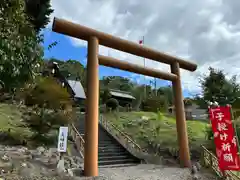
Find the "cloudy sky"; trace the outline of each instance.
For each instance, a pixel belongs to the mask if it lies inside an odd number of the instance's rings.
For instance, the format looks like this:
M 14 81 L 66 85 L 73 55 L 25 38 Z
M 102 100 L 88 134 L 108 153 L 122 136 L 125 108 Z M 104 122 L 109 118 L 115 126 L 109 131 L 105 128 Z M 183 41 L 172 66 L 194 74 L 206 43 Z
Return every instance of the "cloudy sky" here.
M 138 42 L 144 35 L 145 39 L 145 45 L 166 53 L 181 57 L 198 64 L 198 70 L 193 73 L 182 71 L 183 85 L 184 90 L 193 93 L 199 92 L 198 78 L 202 74 L 207 73 L 209 66 L 222 69 L 230 76 L 236 74 L 240 74 L 240 19 L 239 17 L 240 1 L 234 0 L 183 0 L 179 1 L 173 0 L 154 0 L 150 1 L 130 0 L 56 0 L 52 0 L 52 6 L 54 10 L 53 16 L 66 19 L 99 30 L 133 41 Z M 86 50 L 86 42 L 70 38 L 63 38 L 45 30 L 47 44 L 53 40 L 61 40 L 61 44 L 52 52 L 46 52 L 47 56 L 57 56 L 64 59 L 67 55 L 70 57 L 77 51 L 82 52 L 76 55 L 79 59 L 84 61 Z M 142 58 L 126 54 L 106 48 L 100 47 L 100 54 L 108 55 L 143 65 Z M 146 65 L 151 68 L 155 68 L 169 71 L 169 67 L 162 64 L 147 60 Z M 135 79 L 137 81 L 142 81 L 143 77 L 130 74 L 124 74 L 120 73 L 119 75 L 125 75 Z M 110 75 L 114 72 L 106 68 L 105 75 Z M 65 44 L 65 49 L 67 52 L 63 55 L 63 44 Z M 50 22 L 49 28 L 52 26 Z

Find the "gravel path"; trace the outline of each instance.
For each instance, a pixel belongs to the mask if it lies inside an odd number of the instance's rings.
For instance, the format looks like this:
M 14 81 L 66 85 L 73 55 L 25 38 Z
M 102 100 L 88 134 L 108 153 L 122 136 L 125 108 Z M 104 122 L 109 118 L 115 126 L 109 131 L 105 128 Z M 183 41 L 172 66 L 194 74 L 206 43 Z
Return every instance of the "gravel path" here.
M 126 167 L 110 168 L 100 168 L 99 173 L 100 178 L 98 179 L 113 180 L 192 180 L 189 169 L 185 169 L 172 167 L 167 167 L 159 165 L 143 164 L 139 165 Z M 208 173 L 205 173 L 201 172 L 198 176 L 200 179 L 205 180 L 214 180 L 216 176 L 214 176 Z
M 190 174 L 189 169 L 176 168 L 172 167 L 165 167 L 160 165 L 140 164 L 142 165 L 124 167 L 110 168 L 100 168 L 99 171 L 99 177 L 68 177 L 63 175 L 61 176 L 55 176 L 49 177 L 43 176 L 39 176 L 28 178 L 17 175 L 11 174 L 10 173 L 8 177 L 4 176 L 4 180 L 193 180 L 192 176 Z M 197 175 L 199 179 L 197 180 L 217 180 L 215 176 L 207 172 L 201 171 L 201 173 Z
M 80 177 L 70 177 L 67 173 L 59 172 L 62 168 L 67 169 L 72 169 L 79 170 L 80 175 L 79 164 L 82 164 L 82 160 L 76 157 L 64 156 L 64 167 L 58 168 L 56 169 L 59 157 L 59 153 L 57 153 L 57 149 L 55 148 L 46 149 L 42 147 L 38 147 L 37 149 L 30 150 L 24 147 L 5 147 L 0 145 L 0 179 L 2 178 L 5 180 L 93 180 L 91 179 L 98 180 L 192 180 L 189 169 L 178 168 L 174 166 L 168 167 L 163 165 L 143 164 L 138 165 L 134 166 L 128 166 L 109 168 L 99 168 L 99 177 L 92 178 Z M 203 169 L 197 175 L 203 180 L 213 180 L 217 178 L 208 173 L 203 173 Z

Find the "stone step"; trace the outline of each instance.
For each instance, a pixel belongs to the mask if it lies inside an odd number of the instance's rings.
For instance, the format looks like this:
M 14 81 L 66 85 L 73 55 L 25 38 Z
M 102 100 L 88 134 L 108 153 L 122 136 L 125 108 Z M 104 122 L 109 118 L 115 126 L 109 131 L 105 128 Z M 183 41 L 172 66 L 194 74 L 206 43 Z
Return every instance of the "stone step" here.
M 121 156 L 128 155 L 130 154 L 126 151 L 121 151 L 123 152 L 101 152 L 97 153 L 99 154 L 99 157 L 113 156 Z
M 102 168 L 112 168 L 123 167 L 127 167 L 136 166 L 140 163 L 127 163 L 123 164 L 117 164 L 103 165 L 99 166 Z
M 119 148 L 123 148 L 121 145 L 113 143 L 99 143 L 98 146 L 100 148 L 113 148 L 118 147 Z
M 104 165 L 102 166 L 107 165 L 123 164 L 127 164 L 131 163 L 131 164 L 135 163 L 139 163 L 137 160 L 133 159 L 119 159 L 117 160 L 110 160 L 100 161 L 97 163 L 101 166 Z
M 111 154 L 113 152 L 117 152 L 118 153 L 127 151 L 123 149 L 98 149 L 99 157 L 101 154 L 102 153 L 107 153 Z
M 129 152 L 117 141 L 100 125 L 99 126 L 98 133 L 99 131 L 98 138 L 98 153 L 99 163 L 98 161 L 99 166 L 108 166 L 106 167 L 113 166 L 123 166 L 134 165 L 140 163 L 140 161 L 139 159 L 135 157 Z M 83 139 L 84 137 L 84 132 L 85 134 L 84 127 L 84 121 L 81 121 L 78 126 L 79 127 L 79 131 L 82 135 Z
M 127 155 L 118 155 L 104 156 L 99 156 L 98 159 L 100 161 L 113 160 L 128 159 L 133 157 L 129 156 L 129 154 L 125 154 Z

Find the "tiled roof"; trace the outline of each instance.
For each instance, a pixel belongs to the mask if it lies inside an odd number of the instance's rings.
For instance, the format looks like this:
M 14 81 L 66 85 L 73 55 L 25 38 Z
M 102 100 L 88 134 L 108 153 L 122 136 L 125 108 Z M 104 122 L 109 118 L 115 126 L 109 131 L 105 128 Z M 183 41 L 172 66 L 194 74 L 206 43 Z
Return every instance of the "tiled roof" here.
M 75 97 L 78 98 L 86 99 L 86 95 L 85 94 L 84 89 L 80 81 L 68 80 L 67 79 L 68 83 L 72 89 L 75 94 Z
M 131 99 L 136 99 L 136 98 L 126 92 L 115 90 L 110 90 L 110 94 L 113 96 L 126 98 Z

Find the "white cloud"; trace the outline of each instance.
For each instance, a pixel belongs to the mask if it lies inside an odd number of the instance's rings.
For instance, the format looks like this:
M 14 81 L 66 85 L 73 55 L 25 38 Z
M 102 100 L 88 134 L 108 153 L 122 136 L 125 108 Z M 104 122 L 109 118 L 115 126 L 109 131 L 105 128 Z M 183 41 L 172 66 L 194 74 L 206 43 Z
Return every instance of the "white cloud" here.
M 143 36 L 145 36 L 145 45 L 161 51 L 187 59 L 198 64 L 198 70 L 193 73 L 182 70 L 183 88 L 189 90 L 194 93 L 200 91 L 198 79 L 202 73 L 207 73 L 209 66 L 223 69 L 228 75 L 239 74 L 240 56 L 239 48 L 240 44 L 240 22 L 239 18 L 240 1 L 228 0 L 229 1 L 215 0 L 194 0 L 196 1 L 186 0 L 179 1 L 171 0 L 154 0 L 149 3 L 148 1 L 130 0 L 73 0 L 69 1 L 61 0 L 52 0 L 52 5 L 55 11 L 52 15 L 62 18 L 102 31 L 136 42 Z M 138 57 L 107 48 L 101 47 L 100 54 L 108 55 L 143 65 L 143 59 Z M 147 60 L 146 65 L 151 68 L 155 68 L 169 71 L 169 67 L 162 64 Z M 86 45 L 86 42 L 81 41 L 71 38 L 71 40 L 75 46 Z

